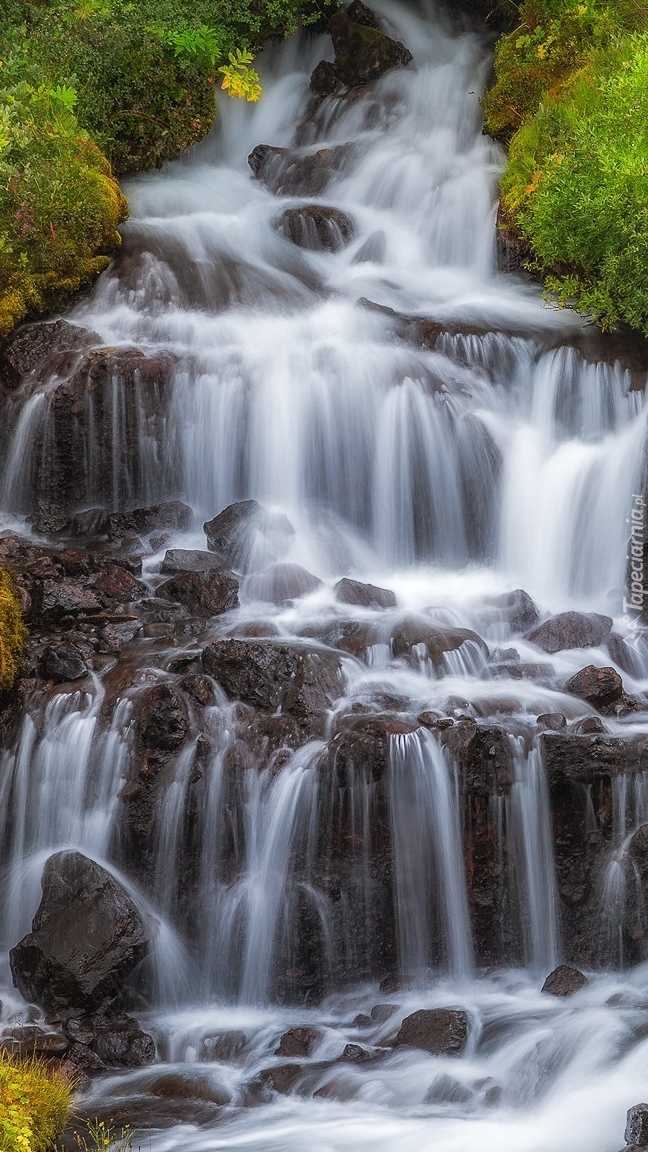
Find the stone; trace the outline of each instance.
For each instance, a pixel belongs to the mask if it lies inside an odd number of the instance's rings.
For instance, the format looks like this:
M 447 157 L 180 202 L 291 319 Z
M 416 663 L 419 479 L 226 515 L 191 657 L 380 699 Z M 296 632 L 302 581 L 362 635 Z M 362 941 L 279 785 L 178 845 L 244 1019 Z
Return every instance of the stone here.
M 245 585 L 245 600 L 256 600 L 279 604 L 311 594 L 322 586 L 322 581 L 299 565 L 283 563 L 273 565 L 265 571 L 253 574 L 247 578 Z
M 311 74 L 310 79 L 310 86 L 311 90 L 321 97 L 326 97 L 333 94 L 342 87 L 342 82 L 334 63 L 327 61 L 320 61 Z
M 246 1034 L 239 1030 L 230 1030 L 232 1031 L 217 1032 L 204 1035 L 201 1040 L 198 1055 L 198 1061 L 215 1062 L 232 1062 L 242 1054 L 247 1042 Z
M 95 589 L 107 597 L 125 603 L 131 602 L 139 598 L 147 592 L 146 586 L 136 579 L 134 575 L 120 565 L 109 565 L 95 578 L 94 585 Z
M 188 571 L 182 572 L 168 580 L 157 588 L 157 595 L 170 601 L 184 604 L 193 615 L 213 617 L 239 607 L 239 581 L 231 572 L 224 570 L 209 570 L 194 572 Z
M 462 1053 L 466 1045 L 468 1033 L 468 1017 L 464 1011 L 457 1009 L 422 1009 L 408 1016 L 404 1019 L 395 1041 L 395 1047 L 409 1047 L 421 1049 L 433 1055 L 441 1055 L 456 1056 Z
M 358 1044 L 348 1043 L 345 1047 L 340 1058 L 341 1061 L 352 1063 L 362 1063 L 372 1059 L 371 1053 Z
M 458 649 L 466 642 L 473 642 L 487 658 L 489 649 L 478 634 L 468 629 L 446 627 L 434 624 L 425 617 L 408 616 L 402 619 L 392 633 L 392 648 L 395 657 L 409 656 L 416 645 L 423 645 L 427 656 L 438 667 L 442 667 L 444 654 Z
M 185 531 L 192 525 L 193 513 L 189 506 L 179 501 L 167 501 L 161 504 L 138 508 L 125 512 L 111 512 L 106 517 L 106 530 L 109 540 L 119 540 L 132 535 L 149 535 L 154 531 Z
M 266 144 L 256 146 L 248 158 L 248 163 L 254 175 L 275 195 L 294 196 L 319 196 L 334 177 L 349 167 L 356 150 L 352 144 L 343 144 L 317 150 L 313 153 L 274 147 Z
M 39 662 L 39 670 L 42 677 L 47 680 L 52 680 L 56 683 L 72 682 L 87 676 L 88 670 L 80 651 L 72 643 L 62 642 L 57 644 L 46 647 Z
M 467 1086 L 462 1084 L 453 1077 L 447 1075 L 443 1075 L 434 1079 L 426 1094 L 425 1102 L 431 1104 L 458 1104 L 467 1103 L 473 1099 L 473 1093 Z
M 273 1055 L 287 1057 L 306 1057 L 310 1056 L 315 1046 L 322 1038 L 322 1034 L 320 1030 L 311 1026 L 304 1026 L 290 1029 L 282 1035 L 278 1046 Z
M 570 731 L 577 735 L 584 735 L 596 733 L 605 733 L 607 730 L 605 725 L 599 717 L 595 716 L 587 716 L 573 722 L 570 726 Z
M 360 0 L 352 0 L 352 2 L 346 9 L 346 14 L 351 21 L 368 27 L 379 28 L 378 18 L 375 13 Z
M 542 714 L 537 717 L 537 723 L 553 731 L 563 731 L 566 727 L 566 719 L 564 715 L 559 713 L 550 713 L 546 714 Z
M 209 550 L 218 554 L 232 570 L 247 573 L 264 569 L 267 565 L 283 558 L 290 547 L 294 537 L 294 529 L 285 515 L 269 511 L 255 500 L 245 500 L 227 507 L 211 520 L 203 524 Z
M 395 607 L 397 603 L 395 594 L 390 590 L 367 584 L 347 578 L 342 578 L 334 587 L 335 598 L 341 603 L 369 608 L 384 609 Z
M 342 82 L 350 87 L 364 85 L 379 78 L 393 68 L 407 66 L 413 58 L 411 53 L 403 44 L 388 37 L 376 27 L 355 21 L 345 12 L 336 12 L 331 18 L 328 26 L 335 54 L 335 65 Z
M 202 572 L 221 571 L 224 567 L 223 561 L 212 552 L 199 550 L 171 549 L 166 552 L 160 567 L 161 574 L 174 575 L 184 572 Z
M 101 338 L 94 332 L 64 320 L 58 320 L 53 322 L 41 322 L 25 325 L 16 330 L 3 344 L 0 353 L 0 380 L 8 389 L 16 389 L 29 376 L 49 361 L 53 361 L 52 372 L 62 367 L 62 354 L 78 352 L 93 345 L 103 344 Z
M 156 1056 L 156 1048 L 152 1037 L 141 1029 L 135 1020 L 127 1018 L 119 1020 L 108 1020 L 98 1023 L 94 1022 L 94 1032 L 91 1044 L 92 1049 L 107 1067 L 140 1067 L 153 1063 Z
M 526 638 L 548 653 L 552 653 L 573 648 L 596 647 L 605 641 L 612 628 L 612 618 L 598 614 L 589 614 L 571 611 L 562 613 L 548 619 L 526 633 Z
M 552 971 L 547 977 L 542 987 L 541 991 L 557 997 L 568 997 L 589 984 L 588 979 L 579 969 L 571 965 L 562 964 Z
M 495 608 L 501 615 L 501 619 L 507 623 L 513 633 L 522 633 L 527 631 L 539 621 L 539 613 L 531 597 L 523 589 L 517 589 L 511 592 L 488 598 L 487 603 Z
M 565 691 L 577 696 L 599 710 L 612 706 L 621 699 L 623 692 L 623 682 L 616 670 L 610 667 L 599 668 L 593 665 L 589 665 L 578 672 L 565 684 Z
M 351 715 L 342 716 L 337 722 L 337 730 L 329 743 L 330 762 L 342 786 L 359 770 L 373 781 L 382 780 L 388 771 L 390 763 L 390 749 L 395 735 L 406 735 L 416 731 L 418 724 L 408 718 L 390 714 L 368 715 Z
M 184 742 L 189 730 L 188 716 L 182 696 L 169 684 L 161 683 L 146 691 L 141 700 L 137 725 L 139 743 L 145 748 L 164 751 L 174 751 Z
M 263 1087 L 267 1087 L 279 1094 L 289 1094 L 300 1080 L 302 1073 L 300 1066 L 295 1064 L 284 1064 L 261 1070 L 258 1076 L 258 1080 Z
M 393 1017 L 398 1010 L 397 1006 L 390 1003 L 380 1003 L 373 1006 L 370 1013 L 371 1021 L 375 1024 L 382 1024 Z
M 149 1085 L 148 1090 L 153 1096 L 163 1099 L 172 1099 L 201 1100 L 224 1106 L 230 1102 L 230 1096 L 221 1086 L 213 1083 L 211 1077 L 200 1076 L 195 1073 L 178 1073 L 170 1072 L 159 1076 Z
M 347 246 L 355 236 L 355 225 L 351 218 L 341 210 L 335 207 L 318 205 L 304 205 L 299 207 L 285 210 L 277 220 L 275 226 L 280 235 L 294 244 L 309 251 L 320 251 L 336 252 Z
M 76 584 L 48 579 L 36 581 L 32 589 L 32 606 L 30 622 L 44 627 L 55 626 L 67 619 L 95 615 L 101 611 L 101 602 L 94 591 Z
M 550 785 L 565 779 L 587 784 L 603 778 L 644 771 L 648 762 L 648 735 L 642 734 L 629 739 L 600 734 L 584 735 L 565 733 L 544 732 L 539 738 Z
M 638 1146 L 639 1148 L 648 1147 L 648 1103 L 640 1103 L 630 1108 L 627 1113 L 627 1118 L 624 1139 L 625 1137 L 626 1144 Z
M 10 951 L 11 970 L 15 986 L 27 1000 L 41 1005 L 48 1011 L 62 1015 L 99 1009 L 123 993 L 124 982 L 149 951 L 153 935 L 152 926 L 147 924 L 124 887 L 104 868 L 76 851 L 61 851 L 47 859 L 42 878 L 43 895 L 29 934 Z

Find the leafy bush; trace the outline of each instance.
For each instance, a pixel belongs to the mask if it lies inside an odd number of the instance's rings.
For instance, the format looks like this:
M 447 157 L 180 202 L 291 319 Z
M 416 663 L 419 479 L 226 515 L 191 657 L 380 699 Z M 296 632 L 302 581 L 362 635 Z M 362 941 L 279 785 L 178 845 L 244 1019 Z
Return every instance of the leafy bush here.
M 14 1062 L 6 1053 L 0 1051 L 0 1152 L 46 1152 L 65 1125 L 71 1102 L 71 1086 L 64 1078 L 37 1061 Z
M 27 637 L 27 630 L 22 620 L 21 612 L 12 573 L 7 568 L 0 568 L 0 690 L 5 691 L 12 687 L 20 666 L 24 644 Z M 2 1089 L 2 1065 L 0 1061 L 0 1100 Z

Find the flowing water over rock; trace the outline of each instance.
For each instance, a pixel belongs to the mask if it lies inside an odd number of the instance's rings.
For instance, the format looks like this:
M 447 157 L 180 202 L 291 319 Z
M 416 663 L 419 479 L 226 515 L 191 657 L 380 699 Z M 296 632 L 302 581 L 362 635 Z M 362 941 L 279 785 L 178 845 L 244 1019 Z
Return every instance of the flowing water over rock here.
M 323 36 L 267 53 L 264 100 L 253 109 L 227 103 L 214 136 L 162 172 L 133 180 L 122 253 L 69 320 L 90 330 L 91 349 L 71 339 L 2 396 L 7 430 L 0 474 L 0 500 L 9 530 L 27 532 L 22 516 L 51 538 L 0 538 L 0 560 L 15 564 L 33 627 L 22 719 L 0 758 L 1 946 L 7 952 L 31 929 L 45 859 L 72 848 L 111 870 L 157 937 L 123 1004 L 156 1039 L 158 1063 L 134 1070 L 108 1071 L 86 1088 L 81 1108 L 154 1128 L 141 1145 L 156 1152 L 437 1149 L 441 1152 L 616 1152 L 627 1108 L 645 1095 L 648 927 L 648 648 L 626 590 L 628 542 L 643 489 L 646 409 L 635 371 L 609 358 L 579 318 L 543 307 L 535 285 L 496 272 L 495 223 L 500 150 L 480 133 L 479 94 L 488 75 L 490 46 L 473 33 L 451 34 L 437 11 L 378 4 L 386 28 L 412 49 L 415 61 L 361 90 L 315 99 L 307 77 L 331 45 Z M 396 1041 L 405 1016 L 435 1008 L 460 1042 L 437 1055 Z M 563 959 L 587 968 L 591 981 L 566 1001 L 539 991 L 545 975 Z M 29 1019 L 3 966 L 3 1028 Z

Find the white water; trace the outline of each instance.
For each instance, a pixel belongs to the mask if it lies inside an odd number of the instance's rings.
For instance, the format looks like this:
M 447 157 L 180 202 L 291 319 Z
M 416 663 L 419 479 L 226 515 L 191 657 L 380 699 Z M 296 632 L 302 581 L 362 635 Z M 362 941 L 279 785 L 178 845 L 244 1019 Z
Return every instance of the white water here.
M 569 720 L 592 712 L 561 688 L 584 663 L 611 664 L 605 647 L 546 655 L 510 630 L 491 598 L 523 586 L 544 611 L 591 607 L 620 617 L 630 510 L 641 472 L 646 420 L 643 398 L 618 366 L 590 365 L 571 349 L 546 346 L 582 327 L 580 319 L 544 308 L 536 289 L 494 271 L 495 189 L 501 154 L 480 132 L 478 97 L 489 69 L 489 48 L 477 36 L 451 37 L 434 11 L 378 5 L 416 57 L 408 70 L 391 73 L 355 102 L 327 100 L 301 131 L 305 148 L 355 142 L 354 159 L 317 200 L 347 210 L 358 228 L 352 245 L 335 255 L 305 252 L 278 236 L 272 221 L 303 198 L 277 198 L 250 177 L 246 155 L 259 142 L 291 147 L 306 104 L 308 73 L 329 47 L 327 40 L 288 45 L 262 62 L 266 93 L 256 109 L 227 103 L 217 131 L 189 157 L 130 184 L 126 244 L 141 254 L 120 280 L 109 272 L 74 316 L 108 342 L 170 351 L 179 358 L 167 445 L 171 476 L 181 460 L 182 482 L 162 494 L 187 499 L 200 522 L 237 498 L 255 496 L 286 511 L 297 530 L 290 557 L 325 580 L 319 592 L 285 607 L 244 601 L 236 622 L 269 616 L 283 636 L 309 635 L 330 619 L 371 622 L 380 633 L 367 662 L 347 661 L 348 705 L 386 691 L 407 697 L 409 709 L 512 720 L 516 775 L 508 798 L 491 798 L 510 836 L 509 869 L 501 888 L 513 895 L 527 973 L 476 973 L 462 854 L 461 800 L 457 765 L 427 733 L 392 737 L 389 785 L 399 967 L 417 989 L 388 998 L 374 987 L 331 994 L 319 1009 L 272 1008 L 277 976 L 291 958 L 299 909 L 307 905 L 327 967 L 341 987 L 363 980 L 377 945 L 379 898 L 367 848 L 380 811 L 376 785 L 359 771 L 345 780 L 355 867 L 334 896 L 323 894 L 314 866 L 318 821 L 337 801 L 320 772 L 321 743 L 301 748 L 281 770 L 245 771 L 238 793 L 228 791 L 226 755 L 237 725 L 221 702 L 210 713 L 212 746 L 194 829 L 199 863 L 197 892 L 184 892 L 180 846 L 196 750 L 182 750 L 154 824 L 155 867 L 149 897 L 164 926 L 154 963 L 158 1001 L 149 1021 L 165 1064 L 217 1080 L 229 1102 L 217 1122 L 142 1137 L 150 1152 L 211 1152 L 243 1148 L 267 1152 L 419 1152 L 616 1152 L 627 1107 L 645 1097 L 647 972 L 599 977 L 564 1004 L 539 994 L 541 977 L 561 954 L 546 786 L 538 752 L 522 744 L 540 713 L 563 712 Z M 1 762 L 0 794 L 6 865 L 2 932 L 7 948 L 27 929 L 35 908 L 42 861 L 55 848 L 73 845 L 120 868 L 115 799 L 128 774 L 131 699 L 119 702 L 107 732 L 98 723 L 103 691 L 98 683 L 87 698 L 55 696 L 37 723 L 27 717 L 19 747 Z M 393 661 L 388 637 L 404 611 L 424 612 L 434 623 L 474 628 L 491 643 L 515 647 L 523 662 L 552 664 L 538 680 L 493 679 L 476 645 L 446 655 L 442 670 L 425 660 Z M 380 1048 L 408 1010 L 461 1005 L 472 1019 L 469 1047 L 461 1060 L 386 1050 L 377 1064 L 327 1067 L 349 1040 Z M 257 1108 L 241 1107 L 247 1082 L 269 1064 L 282 1030 L 308 1021 L 325 1029 L 298 1091 Z M 601 934 L 615 951 L 628 898 L 623 845 L 647 812 L 639 783 L 633 804 L 615 794 L 615 852 L 603 881 Z M 483 336 L 443 336 L 429 352 L 399 341 L 387 317 L 357 305 L 361 296 L 404 313 L 491 329 Z M 0 499 L 9 514 L 25 511 L 20 467 L 44 417 L 39 395 L 26 405 L 2 471 Z M 399 608 L 379 614 L 335 603 L 330 586 L 347 573 L 395 589 Z M 100 1080 L 92 1092 L 109 1114 L 147 1095 L 153 1071 Z M 243 1057 L 214 1064 L 200 1058 L 204 1038 L 230 1028 L 246 1032 Z M 389 998 L 400 1014 L 361 1033 L 351 1020 Z M 142 431 L 143 503 L 155 493 L 153 447 Z M 623 680 L 629 692 L 647 688 L 648 658 L 639 652 Z M 342 1077 L 345 1102 L 312 1096 L 334 1076 Z M 356 259 L 376 232 L 384 235 L 384 254 L 374 262 Z M 610 720 L 614 730 L 646 730 L 641 713 L 625 726 Z M 177 544 L 205 546 L 198 529 Z M 188 954 L 174 936 L 191 925 Z

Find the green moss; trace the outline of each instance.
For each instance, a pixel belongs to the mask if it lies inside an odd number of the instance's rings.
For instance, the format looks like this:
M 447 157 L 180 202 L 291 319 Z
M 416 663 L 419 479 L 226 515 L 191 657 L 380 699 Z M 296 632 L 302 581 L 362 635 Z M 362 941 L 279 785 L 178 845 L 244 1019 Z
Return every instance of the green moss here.
M 5 1053 L 0 1050 L 0 1152 L 45 1152 L 52 1147 L 52 1142 L 64 1127 L 71 1104 L 72 1086 L 60 1075 L 48 1069 L 46 1065 L 36 1060 L 14 1061 Z
M 27 630 L 23 622 L 13 575 L 9 569 L 0 567 L 0 691 L 6 691 L 12 687 L 20 668 L 24 644 L 27 637 Z M 1 1054 L 0 1054 L 0 1075 L 2 1071 Z

